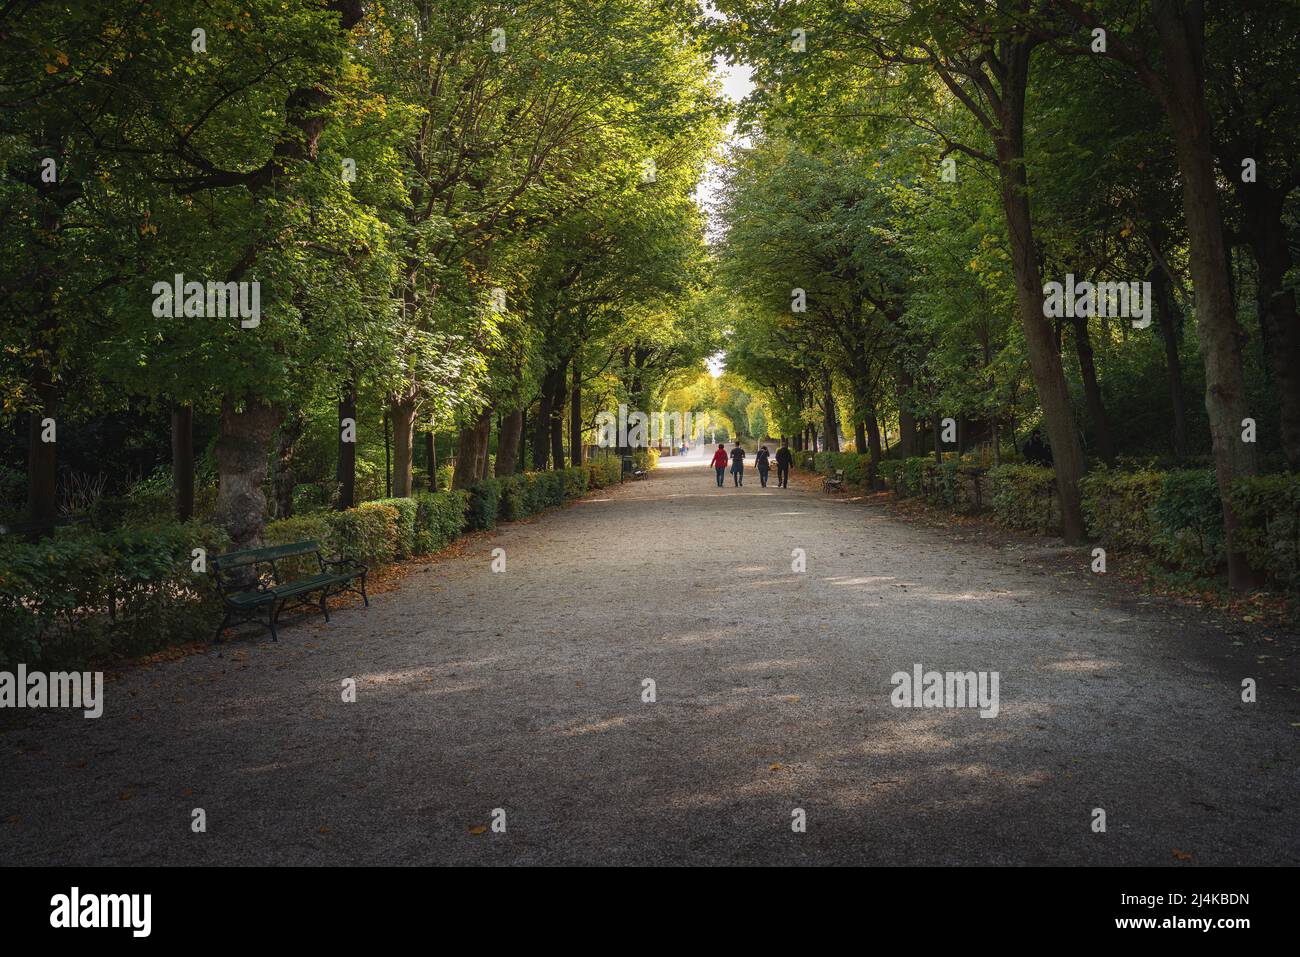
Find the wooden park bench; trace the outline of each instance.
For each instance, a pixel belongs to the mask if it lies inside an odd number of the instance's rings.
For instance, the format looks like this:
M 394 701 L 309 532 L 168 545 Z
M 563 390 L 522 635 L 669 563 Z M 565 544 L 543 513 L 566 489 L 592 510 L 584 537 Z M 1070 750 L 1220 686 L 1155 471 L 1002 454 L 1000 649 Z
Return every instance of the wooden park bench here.
M 350 591 L 361 595 L 367 608 L 369 603 L 364 586 L 368 567 L 349 559 L 325 560 L 317 542 L 308 540 L 296 543 L 247 549 L 216 556 L 209 560 L 209 572 L 223 601 L 225 616 L 213 640 L 219 640 L 224 631 L 233 624 L 260 620 L 264 610 L 273 640 L 278 640 L 276 625 L 279 615 L 291 602 L 297 605 L 318 605 L 328 622 L 329 616 L 326 600 L 328 596 Z M 285 580 L 277 563 L 314 555 L 317 572 Z
M 844 491 L 844 469 L 836 469 L 826 476 L 823 482 L 823 491 L 826 493 Z

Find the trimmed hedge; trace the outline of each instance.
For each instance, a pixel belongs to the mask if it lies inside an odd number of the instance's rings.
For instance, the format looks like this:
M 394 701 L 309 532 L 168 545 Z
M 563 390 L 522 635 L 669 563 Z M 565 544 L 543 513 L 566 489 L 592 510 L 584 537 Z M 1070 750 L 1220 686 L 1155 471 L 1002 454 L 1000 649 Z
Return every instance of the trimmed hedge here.
M 822 452 L 814 454 L 813 460 L 814 470 L 826 475 L 837 469 L 843 469 L 845 483 L 863 486 L 868 485 L 870 474 L 870 454 Z
M 1293 474 L 1279 474 L 1243 479 L 1236 482 L 1230 495 L 1232 507 L 1242 524 L 1240 535 L 1241 545 L 1253 567 L 1267 569 L 1273 581 L 1290 591 L 1300 593 L 1300 476 Z
M 82 667 L 88 662 L 150 653 L 168 644 L 210 636 L 221 616 L 220 600 L 205 573 L 192 571 L 192 549 L 202 547 L 212 556 L 228 547 L 227 537 L 217 529 L 196 521 L 97 531 L 84 527 L 61 529 L 53 538 L 35 543 L 0 542 L 0 668 L 10 669 L 20 661 L 32 667 Z M 519 519 L 621 480 L 621 461 L 613 457 L 556 472 L 528 473 L 480 482 L 474 488 L 371 501 L 345 511 L 319 511 L 267 523 L 262 540 L 269 545 L 316 540 L 328 557 L 348 556 L 373 567 L 437 551 L 455 541 L 467 529 L 491 528 L 498 522 Z M 278 562 L 285 577 L 318 571 L 313 555 Z
M 1056 491 L 1055 471 L 1050 468 L 1025 464 L 1008 464 L 991 469 L 989 473 L 992 507 L 995 519 L 998 523 L 1008 527 L 1031 530 L 1044 533 L 1060 529 L 1060 509 Z
M 615 457 L 557 471 L 529 472 L 484 480 L 469 490 L 468 522 L 471 529 L 486 529 L 494 527 L 497 521 L 516 521 L 538 513 L 548 507 L 563 505 L 566 500 L 577 498 L 591 491 L 621 481 L 621 461 Z
M 1147 555 L 1172 569 L 1197 577 L 1211 576 L 1225 564 L 1221 503 L 1213 469 L 1156 470 L 1148 468 L 1126 471 L 1102 468 L 1085 475 L 1080 484 L 1084 519 L 1088 535 L 1108 549 Z M 1253 567 L 1266 571 L 1272 584 L 1292 592 L 1300 592 L 1300 476 L 1288 472 L 1237 480 L 1230 495 L 1240 523 L 1241 545 Z M 1046 533 L 1060 531 L 1060 512 L 1053 469 L 1025 464 L 1008 464 L 988 470 L 993 518 L 1004 526 Z M 960 480 L 961 461 L 947 458 L 940 467 L 929 457 L 882 461 L 881 472 L 899 498 L 923 493 L 923 476 L 931 476 L 930 502 L 956 508 L 969 505 L 969 484 Z M 822 466 L 848 468 L 818 454 Z
M 306 540 L 316 540 L 328 556 L 346 556 L 370 565 L 379 565 L 437 551 L 459 537 L 466 525 L 469 497 L 464 490 L 434 493 L 422 492 L 410 498 L 385 499 L 363 503 L 356 508 L 340 512 L 317 512 L 268 523 L 263 536 L 266 544 L 285 544 Z M 287 574 L 314 569 L 314 558 L 308 556 L 299 564 L 283 564 Z
M 469 495 L 466 517 L 468 530 L 485 530 L 495 528 L 501 496 L 501 481 L 495 478 L 485 478 L 467 490 Z
M 193 571 L 193 548 L 203 548 L 211 556 L 228 544 L 223 532 L 198 522 L 172 523 L 102 532 L 67 529 L 37 543 L 9 542 L 0 546 L 0 665 L 7 671 L 20 661 L 34 667 L 67 667 L 91 660 L 146 654 L 177 640 L 190 640 L 210 633 L 219 617 L 219 602 L 204 573 Z

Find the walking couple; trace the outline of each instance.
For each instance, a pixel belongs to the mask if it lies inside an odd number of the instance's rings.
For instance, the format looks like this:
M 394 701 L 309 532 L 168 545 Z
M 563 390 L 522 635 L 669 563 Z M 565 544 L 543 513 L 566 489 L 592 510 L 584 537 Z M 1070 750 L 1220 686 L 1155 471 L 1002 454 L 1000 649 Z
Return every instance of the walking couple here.
M 737 440 L 728 456 L 724 443 L 719 443 L 710 465 L 715 469 L 717 486 L 723 487 L 725 474 L 729 460 L 734 487 L 743 487 L 745 451 Z M 779 488 L 788 488 L 789 469 L 792 461 L 792 454 L 788 447 L 788 441 L 783 441 L 775 456 Z M 770 469 L 770 452 L 763 444 L 755 455 L 755 464 L 758 471 L 762 487 L 767 487 L 768 477 Z

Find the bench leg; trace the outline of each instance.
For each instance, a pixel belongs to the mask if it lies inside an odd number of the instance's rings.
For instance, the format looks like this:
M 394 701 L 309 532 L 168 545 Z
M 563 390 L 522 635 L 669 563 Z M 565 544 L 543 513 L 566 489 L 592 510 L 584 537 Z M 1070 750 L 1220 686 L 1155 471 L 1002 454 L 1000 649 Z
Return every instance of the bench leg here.
M 214 643 L 221 641 L 221 636 L 229 625 L 233 613 L 230 611 L 226 611 L 222 621 L 216 632 L 213 639 Z
M 285 605 L 281 602 L 277 608 L 277 603 L 273 601 L 269 607 L 268 621 L 273 641 L 278 642 L 277 623 L 278 615 Z
M 368 597 L 366 593 L 365 582 L 366 575 L 363 573 L 360 579 L 360 586 L 364 604 L 364 607 L 368 607 Z
M 320 608 L 324 615 L 326 623 L 328 623 L 330 619 L 326 602 L 326 598 L 328 593 L 327 590 L 322 590 L 319 601 Z

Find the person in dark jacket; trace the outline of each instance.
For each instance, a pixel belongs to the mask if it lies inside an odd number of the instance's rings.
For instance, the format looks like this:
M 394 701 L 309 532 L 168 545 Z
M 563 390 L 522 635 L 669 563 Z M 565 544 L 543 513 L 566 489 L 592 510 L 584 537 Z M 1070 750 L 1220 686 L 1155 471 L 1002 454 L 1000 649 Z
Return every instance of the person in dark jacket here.
M 737 439 L 731 452 L 731 472 L 733 479 L 734 486 L 739 487 L 743 486 L 743 479 L 745 452 Z
M 778 485 L 781 489 L 788 487 L 789 472 L 792 462 L 792 454 L 788 446 L 788 440 L 783 440 L 780 448 L 776 454 L 776 461 Z
M 1044 466 L 1052 466 L 1053 458 L 1050 448 L 1045 444 L 1040 430 L 1035 428 L 1025 445 L 1023 451 L 1025 462 L 1029 464 Z
M 711 463 L 716 472 L 717 487 L 723 487 L 728 457 L 723 443 L 719 443 L 717 450 L 715 452 Z
M 766 488 L 770 468 L 769 459 L 770 453 L 766 446 L 762 445 L 756 454 L 755 461 L 755 465 L 759 473 L 761 486 Z

